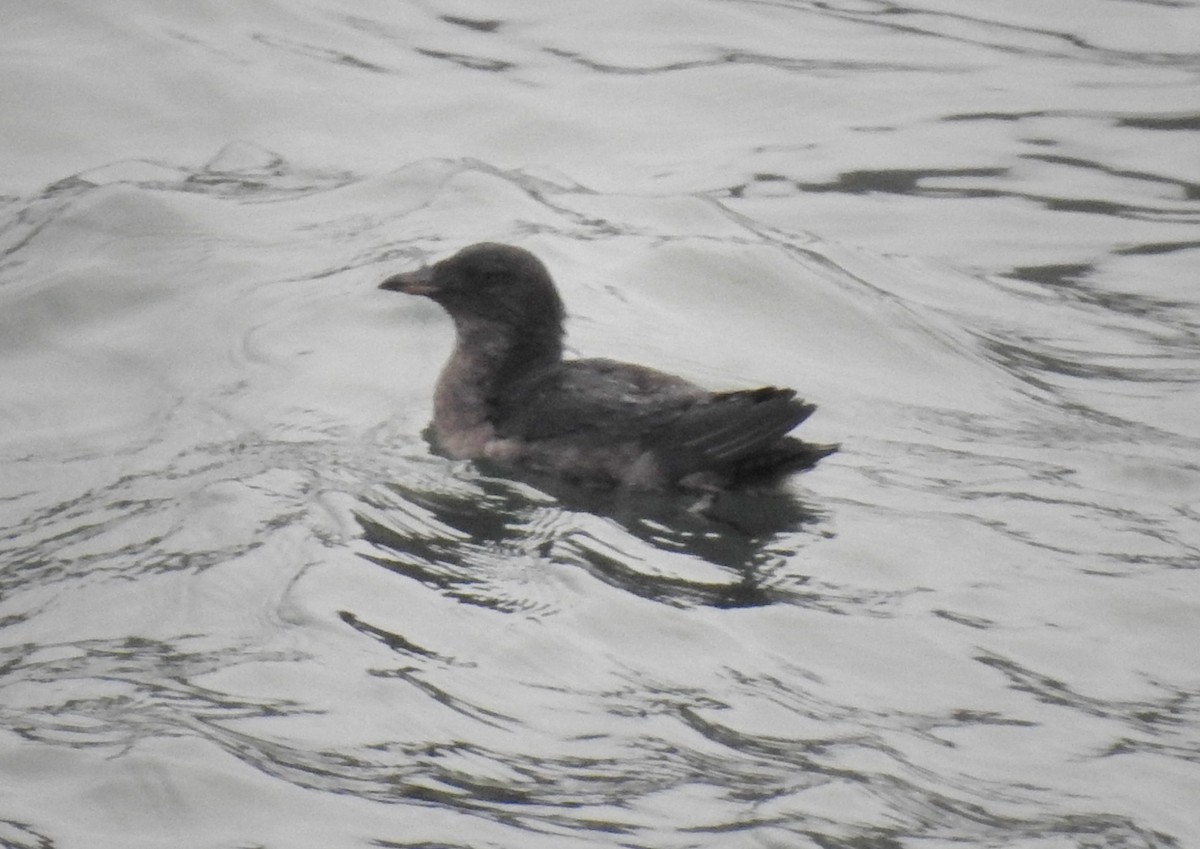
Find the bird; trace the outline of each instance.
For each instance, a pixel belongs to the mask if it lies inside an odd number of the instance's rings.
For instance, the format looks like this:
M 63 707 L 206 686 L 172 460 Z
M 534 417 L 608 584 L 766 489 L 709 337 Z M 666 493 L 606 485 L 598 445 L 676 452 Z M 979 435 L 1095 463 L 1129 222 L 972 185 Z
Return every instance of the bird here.
M 790 474 L 809 469 L 840 446 L 806 442 L 787 434 L 817 409 L 790 389 L 768 386 L 746 390 L 710 391 L 681 377 L 644 366 L 600 358 L 564 359 L 565 306 L 547 268 L 532 252 L 513 245 L 485 242 L 468 246 L 431 265 L 387 277 L 378 288 L 430 298 L 450 315 L 456 330 L 456 343 L 435 384 L 431 430 L 433 446 L 449 458 L 491 461 L 591 487 L 634 490 L 710 492 L 777 489 Z

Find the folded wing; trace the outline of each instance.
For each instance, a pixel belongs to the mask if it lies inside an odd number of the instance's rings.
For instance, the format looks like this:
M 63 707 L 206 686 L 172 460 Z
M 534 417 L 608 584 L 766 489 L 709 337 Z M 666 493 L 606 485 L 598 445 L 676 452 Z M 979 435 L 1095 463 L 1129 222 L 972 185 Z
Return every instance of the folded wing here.
M 571 360 L 531 377 L 496 401 L 498 435 L 528 441 L 580 438 L 594 445 L 638 445 L 652 453 L 666 476 L 676 480 L 698 472 L 715 472 L 737 480 L 765 477 L 805 468 L 835 450 L 836 446 L 817 446 L 784 436 L 814 412 L 815 406 L 795 397 L 793 390 L 772 387 L 712 394 L 680 378 L 643 367 L 606 360 Z

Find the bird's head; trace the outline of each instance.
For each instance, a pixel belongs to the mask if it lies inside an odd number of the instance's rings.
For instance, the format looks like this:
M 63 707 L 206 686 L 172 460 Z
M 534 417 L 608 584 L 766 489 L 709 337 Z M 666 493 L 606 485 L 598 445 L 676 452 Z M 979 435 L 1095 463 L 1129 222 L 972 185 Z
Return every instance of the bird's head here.
M 453 255 L 434 264 L 387 278 L 379 287 L 385 290 L 425 296 L 440 304 L 456 321 L 481 319 L 506 324 L 518 329 L 551 328 L 560 334 L 565 311 L 548 270 L 533 254 L 519 247 L 495 243 L 479 243 L 465 248 Z

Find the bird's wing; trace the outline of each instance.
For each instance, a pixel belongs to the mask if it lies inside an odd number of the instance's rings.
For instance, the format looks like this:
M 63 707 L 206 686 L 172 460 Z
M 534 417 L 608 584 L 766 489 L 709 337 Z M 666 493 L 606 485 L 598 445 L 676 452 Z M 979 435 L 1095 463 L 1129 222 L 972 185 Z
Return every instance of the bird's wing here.
M 568 437 L 591 438 L 601 442 L 625 442 L 656 431 L 672 422 L 699 398 L 706 397 L 708 393 L 683 379 L 647 368 L 603 359 L 567 361 L 531 376 L 493 400 L 498 435 L 532 441 Z
M 815 410 L 815 406 L 796 398 L 793 390 L 771 387 L 712 394 L 690 406 L 667 427 L 654 435 L 651 445 L 659 457 L 669 463 L 684 466 L 729 466 L 769 449 Z
M 532 441 L 568 437 L 595 440 L 598 444 L 637 442 L 652 452 L 671 474 L 686 474 L 692 470 L 730 466 L 769 448 L 816 409 L 797 398 L 792 390 L 770 387 L 712 394 L 678 377 L 637 366 L 605 360 L 568 361 L 533 378 L 498 403 L 498 435 Z

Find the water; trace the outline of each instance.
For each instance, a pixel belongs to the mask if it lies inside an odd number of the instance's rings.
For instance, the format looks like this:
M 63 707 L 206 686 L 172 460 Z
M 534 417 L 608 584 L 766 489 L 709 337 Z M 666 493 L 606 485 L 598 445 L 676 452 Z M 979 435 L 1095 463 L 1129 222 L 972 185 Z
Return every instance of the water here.
M 893 3 L 876 2 L 506 3 L 124 3 L 8 4 L 2 14 L 3 118 L 0 217 L 0 847 L 102 847 L 1187 847 L 1200 845 L 1200 598 L 1198 330 L 1200 10 L 1195 2 Z M 647 363 L 717 387 L 787 384 L 821 405 L 804 434 L 844 447 L 779 499 L 726 498 L 702 515 L 687 498 L 609 498 L 435 457 L 421 437 L 451 328 L 434 306 L 374 289 L 381 278 L 484 238 L 521 243 L 548 262 L 568 301 L 572 350 Z

